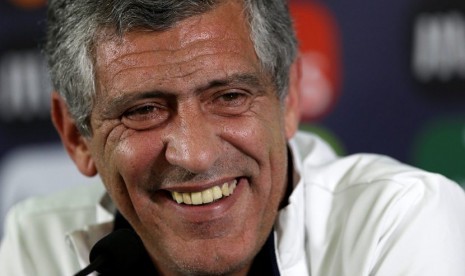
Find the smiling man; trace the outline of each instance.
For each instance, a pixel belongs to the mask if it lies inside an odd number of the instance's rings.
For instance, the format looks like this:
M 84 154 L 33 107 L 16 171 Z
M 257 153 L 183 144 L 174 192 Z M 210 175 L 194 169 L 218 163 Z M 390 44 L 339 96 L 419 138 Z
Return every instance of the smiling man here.
M 338 159 L 318 137 L 297 132 L 300 73 L 295 40 L 285 1 L 231 0 L 211 1 L 87 1 L 53 0 L 49 2 L 49 24 L 47 52 L 56 91 L 52 95 L 52 118 L 65 147 L 81 172 L 87 176 L 100 175 L 103 185 L 91 186 L 41 199 L 33 199 L 20 204 L 11 212 L 0 254 L 0 275 L 72 275 L 87 265 L 90 250 L 102 237 L 123 228 L 134 231 L 143 244 L 143 256 L 130 267 L 120 268 L 116 261 L 108 266 L 116 268 L 104 275 L 421 275 L 465 275 L 465 195 L 457 185 L 440 176 L 423 172 L 378 155 L 357 155 Z
M 286 141 L 295 133 L 297 121 L 296 110 L 290 106 L 296 101 L 290 98 L 282 105 L 270 76 L 263 71 L 251 41 L 243 5 L 235 0 L 218 4 L 209 11 L 183 20 L 166 31 L 154 32 L 136 29 L 116 39 L 110 34 L 98 41 L 95 50 L 96 93 L 89 119 L 92 133 L 91 139 L 84 139 L 82 143 L 73 138 L 72 147 L 82 147 L 73 155 L 82 172 L 88 175 L 99 173 L 118 209 L 140 236 L 153 259 L 161 273 L 171 275 L 176 271 L 222 274 L 228 271 L 247 271 L 253 259 L 269 235 L 285 190 L 287 163 Z M 60 132 L 69 137 L 68 130 L 74 133 L 74 125 L 64 118 L 65 105 L 57 94 L 55 100 L 55 118 Z

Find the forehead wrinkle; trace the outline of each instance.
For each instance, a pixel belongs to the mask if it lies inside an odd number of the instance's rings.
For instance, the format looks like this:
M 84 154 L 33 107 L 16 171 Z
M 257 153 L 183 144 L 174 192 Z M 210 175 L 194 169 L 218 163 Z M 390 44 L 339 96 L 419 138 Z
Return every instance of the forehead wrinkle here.
M 155 60 L 160 63 L 164 63 L 168 62 L 173 63 L 178 63 L 187 62 L 195 58 L 207 55 L 214 55 L 218 53 L 235 53 L 239 52 L 236 50 L 241 43 L 233 39 L 222 40 L 229 42 L 230 47 L 224 47 L 224 45 L 217 45 L 220 42 L 204 40 L 199 40 L 179 48 L 171 49 L 162 49 L 158 48 L 138 51 L 137 52 L 127 53 L 110 62 L 109 65 L 114 64 L 132 66 L 140 63 L 141 56 L 142 57 L 148 56 L 150 58 L 142 58 L 142 61 L 149 62 Z
M 176 61 L 167 57 L 163 57 L 168 59 L 168 63 L 156 64 L 138 64 L 129 67 L 123 66 L 110 78 L 111 83 L 117 84 L 120 79 L 120 76 L 123 76 L 122 80 L 127 76 L 132 79 L 131 72 L 135 70 L 135 76 L 140 75 L 138 71 L 140 70 L 144 71 L 144 75 L 149 76 L 147 80 L 141 83 L 154 81 L 158 77 L 160 82 L 162 79 L 171 78 L 176 78 L 185 79 L 192 75 L 194 75 L 206 67 L 209 67 L 209 62 L 218 62 L 213 59 L 209 59 L 209 56 L 217 56 L 217 51 L 204 51 L 200 55 L 190 56 L 185 56 L 181 59 Z M 247 79 L 244 74 L 241 81 L 250 85 L 259 85 L 258 77 L 248 74 Z M 232 50 L 228 53 L 223 53 L 223 55 L 231 56 L 229 57 L 234 59 L 234 56 L 230 54 L 234 52 Z M 237 78 L 236 81 L 237 82 L 242 78 Z M 165 74 L 160 74 L 161 72 L 165 72 Z M 141 60 L 147 60 L 146 58 Z M 154 70 L 150 69 L 154 68 Z
M 121 75 L 134 70 L 142 70 L 156 67 L 160 68 L 165 67 L 172 67 L 177 69 L 174 71 L 187 71 L 185 70 L 181 70 L 182 65 L 194 62 L 197 59 L 208 59 L 208 56 L 212 56 L 218 54 L 218 49 L 211 49 L 203 48 L 199 50 L 195 50 L 196 54 L 194 56 L 192 50 L 188 49 L 181 49 L 190 52 L 186 55 L 181 53 L 180 55 L 174 53 L 178 50 L 151 50 L 140 52 L 126 54 L 107 63 L 107 66 L 100 66 L 98 67 L 107 69 L 103 73 L 109 81 L 113 82 Z M 182 73 L 179 75 L 171 75 L 174 77 L 182 77 L 186 74 Z M 157 63 L 152 63 L 153 59 L 157 61 Z M 195 72 L 186 73 L 187 76 Z M 196 70 L 200 69 L 198 64 Z M 232 53 L 234 51 L 228 51 Z
M 198 55 L 207 54 L 211 54 L 219 51 L 228 52 L 236 52 L 240 45 L 244 44 L 244 37 L 228 36 L 225 33 L 213 35 L 207 32 L 190 39 L 178 39 L 181 43 L 175 43 L 158 45 L 155 43 L 144 43 L 145 45 L 136 52 L 132 51 L 141 46 L 139 43 L 140 39 L 147 36 L 152 36 L 155 34 L 158 39 L 162 39 L 163 35 L 157 35 L 157 32 L 131 32 L 126 34 L 126 38 L 121 41 L 108 41 L 101 43 L 98 47 L 102 55 L 98 54 L 97 57 L 101 56 L 100 61 L 107 61 L 105 66 L 111 66 L 112 64 L 132 66 L 140 62 L 130 57 L 132 56 L 155 54 L 159 59 L 162 63 L 166 60 L 175 58 L 180 61 L 184 61 L 183 57 L 187 57 L 195 53 Z M 224 42 L 228 42 L 229 47 L 224 47 Z

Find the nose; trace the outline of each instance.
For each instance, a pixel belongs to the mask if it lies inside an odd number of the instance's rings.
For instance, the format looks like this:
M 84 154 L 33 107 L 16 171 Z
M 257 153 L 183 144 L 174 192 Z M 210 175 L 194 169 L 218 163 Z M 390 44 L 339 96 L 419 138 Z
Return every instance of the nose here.
M 172 165 L 181 167 L 191 172 L 196 174 L 208 171 L 215 163 L 218 159 L 220 154 L 220 144 L 219 137 L 215 132 L 215 126 L 210 122 L 198 111 L 179 113 L 167 129 L 166 140 L 165 139 L 166 146 L 165 157 L 168 162 Z

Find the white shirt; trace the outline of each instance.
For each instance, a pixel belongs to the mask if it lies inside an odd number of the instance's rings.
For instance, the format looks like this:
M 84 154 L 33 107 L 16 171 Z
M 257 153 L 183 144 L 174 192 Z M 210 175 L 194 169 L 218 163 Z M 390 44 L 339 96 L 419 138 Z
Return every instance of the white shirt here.
M 339 158 L 334 155 L 327 145 L 312 135 L 300 133 L 290 143 L 295 169 L 300 176 L 286 207 L 281 210 L 275 224 L 276 254 L 281 275 L 352 276 L 384 275 L 465 276 L 465 193 L 459 186 L 439 175 L 425 172 L 402 164 L 383 156 L 362 154 Z M 4 239 L 0 248 L 0 275 L 23 276 L 39 275 L 52 276 L 72 275 L 86 265 L 90 248 L 102 237 L 112 230 L 114 206 L 101 185 L 91 185 L 49 197 L 28 200 L 16 206 L 8 216 Z

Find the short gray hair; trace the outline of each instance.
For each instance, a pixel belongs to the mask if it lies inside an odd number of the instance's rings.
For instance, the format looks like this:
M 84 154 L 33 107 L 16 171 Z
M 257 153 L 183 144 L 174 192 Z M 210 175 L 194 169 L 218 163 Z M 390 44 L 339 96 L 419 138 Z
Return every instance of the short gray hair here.
M 91 136 L 90 118 L 96 89 L 95 83 L 94 48 L 103 30 L 108 29 L 114 30 L 116 34 L 122 36 L 127 32 L 135 29 L 162 30 L 168 29 L 178 22 L 189 17 L 207 12 L 223 1 L 219 0 L 108 0 L 104 1 L 92 0 L 48 0 L 48 18 L 47 41 L 45 48 L 54 87 L 60 94 L 67 104 L 70 113 L 82 135 Z M 297 44 L 286 0 L 243 0 L 251 32 L 251 36 L 257 55 L 261 62 L 263 68 L 272 76 L 279 98 L 283 99 L 287 94 L 290 67 L 295 58 L 297 50 Z

